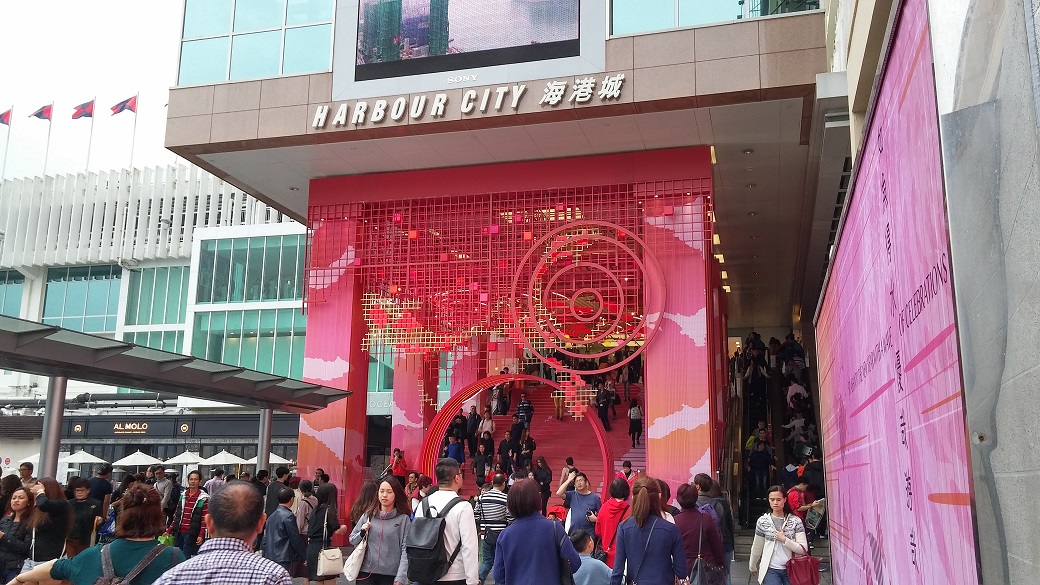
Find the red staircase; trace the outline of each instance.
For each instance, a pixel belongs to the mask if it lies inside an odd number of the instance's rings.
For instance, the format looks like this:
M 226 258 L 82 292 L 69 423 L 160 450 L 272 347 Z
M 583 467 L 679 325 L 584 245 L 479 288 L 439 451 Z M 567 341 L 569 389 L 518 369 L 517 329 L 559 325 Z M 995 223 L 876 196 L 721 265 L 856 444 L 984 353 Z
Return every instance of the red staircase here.
M 609 481 L 620 469 L 622 460 L 631 459 L 634 469 L 645 470 L 645 451 L 642 445 L 633 450 L 628 432 L 627 404 L 617 405 L 617 420 L 610 419 L 612 430 L 606 433 L 609 438 L 608 460 L 614 461 L 614 470 L 608 478 L 604 478 L 601 449 L 589 417 L 596 418 L 595 408 L 587 410 L 585 419 L 577 420 L 568 415 L 561 421 L 556 419 L 551 387 L 528 383 L 523 389 L 535 409 L 531 424 L 530 434 L 536 443 L 535 457 L 544 456 L 553 474 L 552 488 L 554 492 L 562 480 L 560 473 L 568 456 L 573 458 L 575 467 L 587 475 L 594 492 L 603 494 Z M 521 391 L 514 390 L 511 397 L 510 411 L 508 415 L 493 417 L 496 427 L 494 437 L 496 448 L 511 425 Z M 641 386 L 633 385 L 630 390 L 632 396 L 641 400 L 642 392 Z M 553 495 L 548 505 L 561 504 L 562 500 Z

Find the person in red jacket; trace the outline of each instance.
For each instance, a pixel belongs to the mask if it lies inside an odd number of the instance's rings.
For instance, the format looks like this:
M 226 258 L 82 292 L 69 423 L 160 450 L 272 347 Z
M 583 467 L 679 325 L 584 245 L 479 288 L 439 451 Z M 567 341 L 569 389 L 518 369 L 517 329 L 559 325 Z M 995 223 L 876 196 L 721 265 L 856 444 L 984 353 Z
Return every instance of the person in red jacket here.
M 804 477 L 800 477 L 796 481 L 795 485 L 790 488 L 787 493 L 787 499 L 791 509 L 794 514 L 804 521 L 806 513 L 809 509 L 811 503 L 806 496 L 806 491 L 808 488 L 808 482 Z
M 404 454 L 402 450 L 398 448 L 395 448 L 391 459 L 391 475 L 395 477 L 402 486 L 407 485 L 406 478 L 408 474 L 407 464 L 404 458 Z
M 609 498 L 603 504 L 598 512 L 594 530 L 606 555 L 604 562 L 612 569 L 615 559 L 617 530 L 619 525 L 630 516 L 631 507 L 628 501 L 630 490 L 629 483 L 624 478 L 616 477 L 611 482 L 608 487 Z

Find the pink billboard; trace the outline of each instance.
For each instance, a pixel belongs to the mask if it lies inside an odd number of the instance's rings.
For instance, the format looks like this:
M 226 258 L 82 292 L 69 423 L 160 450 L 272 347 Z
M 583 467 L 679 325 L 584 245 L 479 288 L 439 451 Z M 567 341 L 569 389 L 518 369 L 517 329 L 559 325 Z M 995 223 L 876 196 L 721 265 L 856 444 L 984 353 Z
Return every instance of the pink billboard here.
M 820 386 L 830 534 L 835 581 L 845 584 L 978 583 L 971 488 L 944 197 L 933 70 L 925 0 L 906 0 L 901 6 L 847 212 L 817 321 Z

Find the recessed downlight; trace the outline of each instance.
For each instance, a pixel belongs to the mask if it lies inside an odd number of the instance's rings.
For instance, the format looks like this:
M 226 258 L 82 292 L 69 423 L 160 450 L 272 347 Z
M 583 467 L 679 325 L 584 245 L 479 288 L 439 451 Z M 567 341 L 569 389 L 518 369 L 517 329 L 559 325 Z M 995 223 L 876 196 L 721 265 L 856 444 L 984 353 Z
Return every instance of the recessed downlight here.
M 291 191 L 295 192 L 301 190 L 297 187 L 290 187 L 290 191 Z
M 753 211 L 747 213 L 748 216 L 753 217 L 757 215 L 757 212 Z
M 749 155 L 754 153 L 754 149 L 748 148 L 742 151 L 744 155 Z

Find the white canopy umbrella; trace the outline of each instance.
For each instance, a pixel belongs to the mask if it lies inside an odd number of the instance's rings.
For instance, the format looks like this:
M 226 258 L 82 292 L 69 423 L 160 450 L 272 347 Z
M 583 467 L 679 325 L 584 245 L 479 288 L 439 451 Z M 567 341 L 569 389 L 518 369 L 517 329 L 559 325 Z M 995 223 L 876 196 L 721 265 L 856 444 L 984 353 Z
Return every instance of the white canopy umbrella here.
M 113 462 L 113 465 L 120 466 L 146 466 L 150 465 L 161 464 L 161 460 L 146 454 L 145 454 L 139 450 L 128 456 Z
M 291 461 L 277 455 L 273 453 L 269 453 L 269 463 L 273 465 L 278 464 L 278 465 L 291 463 Z M 254 457 L 246 461 L 246 464 L 256 465 L 258 456 L 254 456 Z
M 198 462 L 202 465 L 212 466 L 217 465 L 238 465 L 247 464 L 247 460 L 230 453 L 225 450 L 224 450 L 211 457 Z
M 108 463 L 107 461 L 101 458 L 97 457 L 82 450 L 59 460 L 61 462 L 74 465 L 81 464 Z
M 186 451 L 164 462 L 166 465 L 190 465 L 199 463 L 203 461 L 203 459 L 198 452 Z

